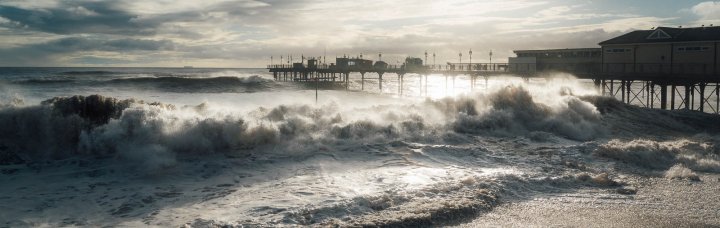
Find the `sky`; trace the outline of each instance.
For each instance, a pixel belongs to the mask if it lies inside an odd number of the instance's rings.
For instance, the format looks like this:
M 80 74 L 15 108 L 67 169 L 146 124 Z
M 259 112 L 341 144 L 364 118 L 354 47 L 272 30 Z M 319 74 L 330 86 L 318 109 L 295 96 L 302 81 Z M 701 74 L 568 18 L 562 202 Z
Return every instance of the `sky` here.
M 280 56 L 293 55 L 295 61 L 301 56 L 327 56 L 328 61 L 337 56 L 360 56 L 375 60 L 380 52 L 384 61 L 393 64 L 409 56 L 424 58 L 424 52 L 436 54 L 436 63 L 469 61 L 469 50 L 473 51 L 472 62 L 489 62 L 489 51 L 493 52 L 493 62 L 506 62 L 508 56 L 514 56 L 512 50 L 562 48 L 597 47 L 597 43 L 636 29 L 649 29 L 660 26 L 699 26 L 720 25 L 720 1 L 634 0 L 569 0 L 547 1 L 513 0 L 355 0 L 351 1 L 337 0 L 154 0 L 132 1 L 70 0 L 0 0 L 0 66 L 152 67 L 264 67 L 272 61 L 278 64 Z

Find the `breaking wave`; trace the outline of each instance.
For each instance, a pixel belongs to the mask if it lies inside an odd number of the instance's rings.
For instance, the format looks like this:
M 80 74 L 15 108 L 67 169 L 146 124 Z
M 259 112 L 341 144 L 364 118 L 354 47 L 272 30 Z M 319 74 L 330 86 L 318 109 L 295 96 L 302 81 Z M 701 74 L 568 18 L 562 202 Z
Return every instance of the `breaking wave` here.
M 489 109 L 483 110 L 482 114 L 478 114 L 475 107 L 476 104 L 471 101 L 464 101 L 460 103 L 459 109 L 461 114 L 455 125 L 455 130 L 464 133 L 478 133 L 490 129 L 511 135 L 539 131 L 552 132 L 571 139 L 580 140 L 588 140 L 604 134 L 604 129 L 599 127 L 600 115 L 595 106 L 574 96 L 562 96 L 561 107 L 553 108 L 547 105 L 534 101 L 530 93 L 522 87 L 509 86 L 489 96 Z
M 670 141 L 658 141 L 646 139 L 638 139 L 629 141 L 617 140 L 612 140 L 600 146 L 595 150 L 595 154 L 604 157 L 615 159 L 639 167 L 656 170 L 665 170 L 670 169 L 674 174 L 688 168 L 696 171 L 711 172 L 720 172 L 720 138 L 714 137 L 699 137 L 701 141 L 690 140 L 686 139 Z M 682 165 L 682 169 L 677 167 Z
M 270 223 L 304 226 L 441 226 L 453 221 L 466 221 L 494 208 L 504 197 L 581 187 L 605 188 L 623 194 L 633 194 L 637 191 L 603 163 L 587 162 L 596 159 L 610 160 L 624 170 L 646 172 L 672 179 L 700 180 L 702 172 L 720 172 L 720 138 L 712 134 L 719 117 L 698 113 L 644 109 L 627 105 L 610 98 L 591 95 L 576 95 L 571 88 L 549 88 L 539 91 L 525 84 L 497 87 L 486 92 L 436 100 L 412 101 L 408 103 L 359 107 L 332 102 L 321 105 L 288 104 L 279 106 L 238 109 L 207 103 L 181 106 L 135 99 L 120 99 L 98 95 L 57 97 L 33 105 L 12 94 L 0 96 L 0 164 L 26 164 L 30 167 L 55 159 L 75 159 L 113 163 L 117 160 L 152 174 L 174 172 L 181 169 L 187 172 L 204 172 L 201 178 L 210 180 L 228 166 L 243 166 L 249 164 L 277 163 L 302 161 L 315 164 L 301 167 L 287 175 L 297 176 L 298 185 L 338 180 L 337 187 L 348 181 L 363 183 L 377 182 L 381 190 L 364 191 L 315 204 L 253 207 L 253 213 L 272 213 Z M 267 86 L 264 78 L 211 77 L 207 78 L 149 77 L 107 80 L 103 83 L 161 88 L 190 87 L 199 83 L 197 90 L 236 84 Z M 109 206 L 113 215 L 154 209 L 152 201 L 164 199 L 139 197 L 135 195 Z M 369 163 L 377 171 L 364 173 L 361 178 L 324 176 L 334 172 L 330 161 L 343 161 L 342 169 L 353 166 L 356 158 Z M 450 168 L 433 170 L 444 175 L 408 174 L 406 167 L 421 167 L 428 165 Z M 223 197 L 237 190 L 207 190 L 207 197 Z M 216 155 L 228 155 L 223 161 L 183 162 Z M 224 225 L 211 220 L 196 219 L 193 226 Z M 502 167 L 519 172 L 482 172 L 491 167 Z M 423 183 L 416 185 L 384 179 L 389 177 Z M 397 174 L 387 175 L 387 167 L 400 168 Z M 585 141 L 580 145 L 569 146 L 566 141 Z M 647 138 L 638 139 L 637 135 L 648 129 Z M 309 187 L 293 189 L 302 196 Z M 247 178 L 247 174 L 239 172 L 234 178 Z M 222 183 L 216 189 L 234 185 Z M 283 170 L 267 169 L 274 174 Z M 679 139 L 674 135 L 693 136 Z M 179 190 L 171 194 L 184 194 Z
M 311 153 L 321 145 L 341 145 L 350 143 L 385 142 L 396 140 L 409 140 L 432 143 L 454 143 L 466 136 L 481 135 L 504 137 L 526 137 L 535 140 L 545 140 L 551 136 L 582 141 L 601 138 L 614 129 L 616 123 L 608 122 L 613 116 L 638 111 L 618 102 L 612 102 L 592 96 L 576 97 L 566 87 L 552 93 L 553 99 L 540 99 L 523 85 L 512 85 L 499 88 L 492 92 L 438 100 L 428 100 L 405 105 L 384 105 L 367 108 L 345 108 L 333 102 L 322 106 L 296 105 L 285 105 L 269 108 L 260 107 L 248 113 L 238 113 L 208 104 L 177 107 L 156 102 L 150 103 L 134 99 L 123 100 L 97 95 L 52 98 L 34 106 L 8 105 L 0 110 L 0 145 L 2 163 L 30 162 L 79 156 L 112 157 L 140 161 L 151 167 L 171 166 L 178 156 L 221 153 L 244 154 L 271 151 L 286 153 Z M 596 152 L 603 156 L 644 165 L 645 158 L 657 160 L 646 167 L 666 169 L 679 160 L 693 169 L 713 170 L 717 169 L 709 156 L 693 158 L 658 144 L 635 141 L 629 143 L 612 141 Z M 196 85 L 263 84 L 266 80 L 258 77 L 240 78 L 221 77 L 201 79 L 160 78 L 138 78 L 117 80 L 112 83 L 165 83 L 184 87 Z
M 331 226 L 390 227 L 427 227 L 436 226 L 446 223 L 466 220 L 474 218 L 477 214 L 491 210 L 497 203 L 502 187 L 498 180 L 480 179 L 476 177 L 468 177 L 460 182 L 448 182 L 435 184 L 422 189 L 406 192 L 395 192 L 391 190 L 378 195 L 360 196 L 335 205 L 312 208 L 302 208 L 287 215 L 283 221 L 293 224 Z M 517 177 L 510 177 L 508 179 L 513 180 Z

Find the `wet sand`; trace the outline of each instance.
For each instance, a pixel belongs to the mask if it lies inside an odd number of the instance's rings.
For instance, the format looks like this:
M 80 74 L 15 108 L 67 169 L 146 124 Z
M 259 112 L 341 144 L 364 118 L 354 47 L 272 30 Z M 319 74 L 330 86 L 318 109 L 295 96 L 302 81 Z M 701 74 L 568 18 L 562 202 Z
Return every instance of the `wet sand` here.
M 545 194 L 505 198 L 502 203 L 491 211 L 466 224 L 458 227 L 720 227 L 720 174 L 700 174 L 701 181 L 670 179 L 659 177 L 646 178 L 634 177 L 629 177 L 627 182 L 638 189 L 635 195 L 626 195 L 620 194 L 611 189 L 588 189 L 573 193 Z

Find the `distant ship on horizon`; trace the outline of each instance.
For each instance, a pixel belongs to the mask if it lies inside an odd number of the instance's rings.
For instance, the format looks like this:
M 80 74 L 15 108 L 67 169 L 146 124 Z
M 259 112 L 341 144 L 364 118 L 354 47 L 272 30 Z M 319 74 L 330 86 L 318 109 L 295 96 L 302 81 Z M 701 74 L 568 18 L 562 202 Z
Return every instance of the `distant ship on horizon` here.
M 195 68 L 192 66 L 185 66 L 182 68 Z

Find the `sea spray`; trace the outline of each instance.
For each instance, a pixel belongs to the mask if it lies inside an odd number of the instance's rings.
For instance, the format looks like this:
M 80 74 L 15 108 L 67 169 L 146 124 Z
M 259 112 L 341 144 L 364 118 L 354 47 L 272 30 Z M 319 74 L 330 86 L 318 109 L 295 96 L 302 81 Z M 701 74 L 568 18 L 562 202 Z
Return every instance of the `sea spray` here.
M 718 153 L 718 148 L 717 139 L 713 140 L 710 137 L 711 141 L 695 141 L 687 139 L 683 139 L 671 141 L 658 141 L 646 139 L 639 139 L 628 141 L 624 141 L 615 139 L 599 146 L 594 153 L 599 156 L 610 158 L 644 168 L 658 170 L 665 170 L 678 165 L 698 171 L 711 172 L 720 172 L 720 153 Z
M 555 108 L 535 101 L 528 90 L 521 86 L 507 86 L 490 95 L 488 101 L 488 107 L 477 113 L 460 112 L 458 121 L 454 123 L 454 129 L 459 132 L 466 133 L 477 133 L 485 131 L 495 131 L 501 134 L 510 136 L 515 135 L 527 135 L 535 131 L 543 131 L 555 133 L 571 139 L 582 140 L 592 139 L 603 134 L 605 130 L 599 125 L 600 119 L 600 114 L 593 105 L 574 97 L 559 97 L 566 104 Z
M 214 110 L 206 103 L 195 106 L 180 107 L 131 99 L 123 100 L 95 95 L 89 96 L 58 97 L 44 101 L 41 105 L 27 107 L 23 109 L 2 109 L 0 119 L 7 127 L 2 133 L 6 148 L 31 160 L 69 157 L 75 154 L 137 158 L 142 157 L 125 153 L 138 153 L 132 150 L 143 151 L 170 159 L 177 154 L 205 154 L 235 152 L 266 146 L 292 146 L 294 141 L 304 144 L 327 143 L 336 144 L 348 141 L 380 142 L 399 138 L 430 141 L 452 140 L 457 137 L 447 138 L 448 133 L 455 132 L 465 134 L 490 134 L 503 136 L 526 135 L 539 131 L 549 132 L 572 139 L 587 140 L 602 135 L 603 129 L 598 123 L 600 119 L 599 114 L 592 105 L 573 96 L 564 89 L 555 93 L 558 98 L 554 102 L 564 103 L 549 105 L 536 102 L 529 90 L 520 85 L 510 85 L 488 93 L 436 100 L 429 100 L 407 105 L 384 105 L 367 108 L 342 108 L 334 103 L 318 107 L 307 105 L 283 105 L 269 109 L 259 108 L 249 113 Z
M 700 179 L 698 175 L 694 172 L 683 165 L 682 164 L 678 164 L 673 166 L 665 172 L 665 176 L 666 178 L 675 179 L 685 179 L 699 181 Z
M 547 91 L 518 84 L 511 84 L 486 92 L 436 100 L 426 100 L 404 105 L 378 105 L 365 108 L 354 108 L 332 103 L 317 106 L 293 104 L 268 108 L 260 107 L 246 113 L 218 108 L 208 103 L 192 106 L 175 106 L 132 99 L 122 100 L 99 96 L 60 97 L 47 100 L 41 104 L 20 109 L 0 109 L 0 119 L 7 127 L 2 132 L 4 149 L 29 161 L 69 157 L 77 154 L 107 157 L 136 158 L 134 150 L 143 151 L 171 160 L 179 155 L 194 155 L 224 153 L 252 153 L 260 148 L 278 147 L 272 151 L 300 151 L 307 145 L 340 145 L 348 143 L 380 143 L 398 140 L 411 140 L 421 142 L 451 143 L 463 141 L 463 135 L 485 135 L 505 137 L 523 136 L 537 140 L 552 138 L 549 134 L 573 140 L 592 140 L 605 135 L 608 129 L 601 123 L 604 118 L 591 99 L 580 97 L 569 87 L 559 87 L 554 91 Z M 712 159 L 698 158 L 695 166 L 715 167 Z M 657 162 L 667 168 L 672 162 Z M 535 91 L 544 96 L 554 96 L 538 98 Z

